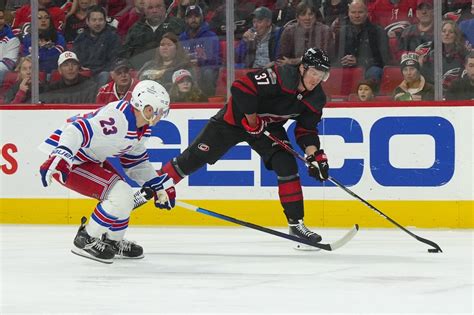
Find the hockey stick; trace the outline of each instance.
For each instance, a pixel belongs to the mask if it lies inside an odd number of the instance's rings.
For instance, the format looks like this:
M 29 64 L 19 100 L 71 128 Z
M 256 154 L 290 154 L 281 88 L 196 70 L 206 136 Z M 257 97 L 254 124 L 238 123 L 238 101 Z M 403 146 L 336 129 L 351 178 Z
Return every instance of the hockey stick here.
M 234 218 L 209 210 L 202 208 L 180 201 L 176 201 L 176 205 L 189 210 L 214 217 L 220 219 L 257 230 L 294 241 L 299 243 L 303 243 L 310 246 L 329 251 L 335 250 L 341 247 L 351 240 L 355 235 L 359 228 L 357 224 L 340 239 L 330 244 L 314 243 L 301 238 L 264 227 Z M 145 187 L 136 192 L 134 196 L 134 210 L 144 204 L 153 197 L 153 190 L 149 188 Z
M 434 242 L 430 240 L 421 237 L 408 230 L 386 215 L 381 211 L 348 188 L 334 178 L 329 176 L 328 180 L 345 191 L 349 194 L 363 203 L 368 207 L 386 219 L 390 222 L 404 231 L 419 241 L 429 245 L 433 247 L 433 252 L 442 252 L 442 249 Z M 268 132 L 269 131 L 264 131 L 265 136 L 266 136 L 287 151 L 297 158 L 302 161 L 308 166 L 308 161 L 296 151 L 288 145 Z
M 341 247 L 351 240 L 355 235 L 359 228 L 357 224 L 348 232 L 341 238 L 336 241 L 332 243 L 327 244 L 319 243 L 314 243 L 307 240 L 271 229 L 264 227 L 248 222 L 244 221 L 225 215 L 209 210 L 199 207 L 180 201 L 176 201 L 176 205 L 189 210 L 214 217 L 220 219 L 240 225 L 273 235 L 307 245 L 328 251 L 333 251 Z

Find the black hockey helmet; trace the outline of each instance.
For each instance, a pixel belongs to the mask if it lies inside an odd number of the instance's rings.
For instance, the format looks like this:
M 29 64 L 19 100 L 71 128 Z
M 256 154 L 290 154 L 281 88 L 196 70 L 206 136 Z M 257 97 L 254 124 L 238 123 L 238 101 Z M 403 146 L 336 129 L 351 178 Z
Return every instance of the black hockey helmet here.
M 328 56 L 322 49 L 316 48 L 310 48 L 308 49 L 307 49 L 302 58 L 301 65 L 302 63 L 305 68 L 312 67 L 325 72 L 329 72 L 330 68 L 330 61 Z

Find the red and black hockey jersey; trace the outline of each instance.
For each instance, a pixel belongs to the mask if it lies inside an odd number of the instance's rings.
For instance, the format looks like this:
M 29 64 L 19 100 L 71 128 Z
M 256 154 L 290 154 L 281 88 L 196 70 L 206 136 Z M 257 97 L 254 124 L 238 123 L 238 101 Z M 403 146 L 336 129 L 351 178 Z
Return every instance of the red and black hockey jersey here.
M 289 118 L 296 121 L 295 135 L 298 145 L 302 148 L 312 145 L 320 146 L 317 125 L 321 121 L 322 110 L 326 103 L 326 97 L 320 84 L 312 91 L 299 92 L 297 88 L 300 81 L 299 69 L 295 66 L 285 65 L 266 68 L 258 72 L 249 73 L 242 78 L 238 79 L 232 84 L 231 91 L 232 96 L 224 107 L 214 118 L 221 119 L 232 125 L 241 126 L 241 121 L 245 114 L 256 113 L 271 126 L 275 124 L 284 125 Z

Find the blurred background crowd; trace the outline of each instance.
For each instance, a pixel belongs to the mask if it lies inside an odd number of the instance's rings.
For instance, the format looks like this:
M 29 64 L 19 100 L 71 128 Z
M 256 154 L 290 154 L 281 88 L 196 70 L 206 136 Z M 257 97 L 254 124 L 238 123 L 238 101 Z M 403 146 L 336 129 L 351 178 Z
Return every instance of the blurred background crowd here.
M 37 15 L 33 17 L 30 0 L 0 0 L 0 102 L 4 104 L 30 103 L 32 99 L 32 77 L 39 79 L 38 98 L 41 103 L 92 103 L 103 104 L 131 96 L 130 92 L 139 80 L 150 79 L 161 83 L 169 92 L 173 102 L 223 102 L 227 93 L 227 79 L 230 63 L 227 59 L 229 49 L 233 49 L 232 72 L 236 78 L 270 65 L 298 64 L 303 53 L 308 47 L 319 47 L 330 55 L 332 67 L 329 80 L 323 83 L 325 91 L 331 101 L 404 101 L 435 100 L 435 78 L 441 78 L 442 86 L 441 98 L 449 100 L 474 100 L 474 0 L 276 0 L 240 0 L 234 2 L 234 41 L 229 43 L 225 34 L 230 28 L 226 23 L 226 0 L 37 0 Z M 439 6 L 441 25 L 439 34 L 435 33 L 435 6 Z M 435 41 L 441 45 L 441 58 L 435 56 Z M 37 31 L 32 29 L 32 18 L 36 19 Z M 39 71 L 33 71 L 36 59 Z

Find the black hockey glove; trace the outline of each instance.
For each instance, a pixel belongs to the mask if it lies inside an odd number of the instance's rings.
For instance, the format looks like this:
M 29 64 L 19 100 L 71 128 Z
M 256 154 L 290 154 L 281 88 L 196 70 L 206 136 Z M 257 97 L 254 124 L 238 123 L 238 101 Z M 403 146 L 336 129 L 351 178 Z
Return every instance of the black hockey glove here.
M 310 155 L 306 157 L 306 159 L 309 163 L 308 170 L 309 175 L 319 180 L 319 181 L 323 181 L 327 180 L 329 176 L 328 171 L 329 173 L 329 169 L 327 157 L 324 152 L 324 150 L 317 150 L 314 155 Z

